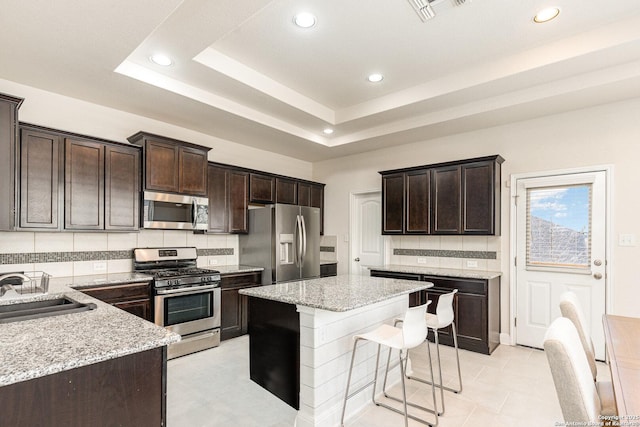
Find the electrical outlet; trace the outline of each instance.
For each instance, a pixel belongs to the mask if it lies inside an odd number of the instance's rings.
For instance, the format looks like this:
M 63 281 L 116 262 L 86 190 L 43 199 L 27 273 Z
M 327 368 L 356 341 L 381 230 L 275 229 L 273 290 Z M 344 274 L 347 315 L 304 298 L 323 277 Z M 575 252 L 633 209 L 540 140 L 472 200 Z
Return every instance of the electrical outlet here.
M 636 235 L 634 234 L 619 234 L 619 246 L 636 246 Z
M 107 269 L 107 263 L 103 261 L 98 261 L 100 262 L 94 262 L 93 265 L 93 270 L 97 272 L 98 271 L 106 271 Z
M 476 260 L 467 260 L 466 262 L 466 266 L 469 268 L 477 268 L 478 266 L 478 261 Z
M 425 257 L 418 257 L 417 259 L 417 263 L 420 264 L 426 264 L 427 261 Z
M 208 261 L 208 265 L 213 266 L 213 265 L 217 265 L 218 263 L 218 259 L 213 258 L 209 258 Z

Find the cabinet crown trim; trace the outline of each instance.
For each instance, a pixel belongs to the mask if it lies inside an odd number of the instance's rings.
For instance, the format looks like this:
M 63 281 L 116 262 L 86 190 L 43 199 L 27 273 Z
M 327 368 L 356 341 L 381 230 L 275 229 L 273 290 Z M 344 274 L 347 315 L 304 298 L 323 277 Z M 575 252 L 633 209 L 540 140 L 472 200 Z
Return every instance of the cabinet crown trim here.
M 487 156 L 467 159 L 423 165 L 404 168 L 392 169 L 394 170 L 379 171 L 378 173 L 384 176 L 385 175 L 407 172 L 418 170 L 436 168 L 449 166 L 453 166 L 472 163 L 479 162 L 493 161 L 501 164 L 506 160 L 499 155 L 493 155 L 491 156 Z
M 138 145 L 142 145 L 144 139 L 149 138 L 155 138 L 162 139 L 162 142 L 178 145 L 185 146 L 196 149 L 206 151 L 210 151 L 212 148 L 168 137 L 151 133 L 144 131 L 140 131 L 126 139 L 132 144 Z

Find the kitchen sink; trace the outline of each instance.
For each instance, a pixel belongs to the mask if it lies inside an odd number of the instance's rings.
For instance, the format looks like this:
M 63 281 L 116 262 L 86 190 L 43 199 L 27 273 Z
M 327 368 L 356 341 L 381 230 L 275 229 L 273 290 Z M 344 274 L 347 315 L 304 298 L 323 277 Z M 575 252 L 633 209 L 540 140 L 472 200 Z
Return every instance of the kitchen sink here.
M 93 303 L 80 303 L 65 297 L 53 299 L 16 303 L 5 305 L 0 305 L 0 324 L 26 320 L 36 319 L 53 316 L 82 312 L 95 309 L 97 306 Z

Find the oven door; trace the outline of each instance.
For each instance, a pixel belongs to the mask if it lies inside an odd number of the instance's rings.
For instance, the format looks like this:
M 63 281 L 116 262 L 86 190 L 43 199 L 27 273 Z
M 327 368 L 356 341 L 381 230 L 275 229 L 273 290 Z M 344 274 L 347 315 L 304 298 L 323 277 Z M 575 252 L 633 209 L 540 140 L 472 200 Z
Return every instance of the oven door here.
M 175 289 L 157 289 L 154 301 L 154 317 L 155 323 L 181 335 L 187 335 L 220 327 L 220 314 L 221 290 L 219 286 L 210 285 L 195 288 Z

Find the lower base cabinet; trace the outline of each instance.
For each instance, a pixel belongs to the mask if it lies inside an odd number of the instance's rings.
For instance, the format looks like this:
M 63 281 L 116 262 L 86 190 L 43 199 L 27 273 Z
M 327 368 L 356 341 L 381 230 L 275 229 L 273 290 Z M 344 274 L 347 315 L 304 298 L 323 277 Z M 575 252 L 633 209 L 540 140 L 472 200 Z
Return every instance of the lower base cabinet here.
M 261 276 L 262 272 L 252 272 L 246 273 L 221 274 L 221 340 L 225 340 L 237 337 L 248 333 L 248 297 L 239 294 L 239 290 L 261 285 Z
M 457 330 L 459 348 L 485 354 L 491 354 L 499 344 L 500 324 L 500 277 L 489 279 L 474 279 L 454 277 L 372 270 L 370 276 L 426 281 L 434 283 L 434 287 L 410 295 L 410 307 L 426 303 L 429 300 L 433 301 L 428 308 L 428 312 L 435 313 L 439 297 L 455 289 L 459 289 L 454 299 L 454 320 Z M 439 330 L 439 339 L 440 343 L 453 346 L 453 339 L 451 327 Z M 433 333 L 429 333 L 429 340 L 434 341 Z
M 123 284 L 77 289 L 88 295 L 149 321 L 153 322 L 153 314 L 151 309 L 150 290 L 150 282 L 139 282 L 133 283 Z
M 153 427 L 166 426 L 166 347 L 161 347 L 37 378 L 0 387 L 0 401 L 3 405 L 2 416 L 0 425 L 16 427 L 51 426 L 91 426 L 95 427 L 120 426 Z
M 327 263 L 325 264 L 321 264 L 320 267 L 320 276 L 321 278 L 328 277 L 332 277 L 337 275 L 337 263 Z

